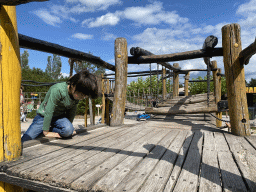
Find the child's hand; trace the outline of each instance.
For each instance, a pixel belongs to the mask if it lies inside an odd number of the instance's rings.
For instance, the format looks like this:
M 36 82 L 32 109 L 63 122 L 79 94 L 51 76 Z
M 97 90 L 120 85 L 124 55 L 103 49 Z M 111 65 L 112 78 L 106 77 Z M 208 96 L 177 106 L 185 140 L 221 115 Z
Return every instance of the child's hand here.
M 52 132 L 43 131 L 43 133 L 46 137 L 50 137 L 61 138 L 61 137 L 58 133 Z

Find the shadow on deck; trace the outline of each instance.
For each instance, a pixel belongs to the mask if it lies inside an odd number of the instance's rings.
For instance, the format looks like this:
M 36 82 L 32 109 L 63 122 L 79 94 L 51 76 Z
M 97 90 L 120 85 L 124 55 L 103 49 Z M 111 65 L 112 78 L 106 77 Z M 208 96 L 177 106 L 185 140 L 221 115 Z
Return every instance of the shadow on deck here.
M 256 150 L 256 137 L 238 137 L 219 129 L 215 128 L 213 119 L 199 115 L 185 115 L 181 116 L 156 116 L 152 119 L 131 127 L 106 127 L 86 133 L 82 133 L 68 140 L 57 140 L 26 148 L 23 151 L 23 157 L 15 162 L 1 164 L 0 180 L 5 182 L 14 184 L 37 191 L 142 191 L 146 192 L 151 191 L 240 191 L 256 191 Z

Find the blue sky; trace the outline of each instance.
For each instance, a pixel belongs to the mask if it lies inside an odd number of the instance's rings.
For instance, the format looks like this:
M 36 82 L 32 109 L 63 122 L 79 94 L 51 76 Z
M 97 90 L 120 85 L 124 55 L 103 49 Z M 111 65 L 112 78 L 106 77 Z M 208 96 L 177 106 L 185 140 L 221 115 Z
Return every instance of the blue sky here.
M 159 1 L 147 0 L 131 0 L 127 1 L 117 0 L 52 0 L 44 2 L 35 2 L 16 6 L 18 27 L 18 32 L 22 34 L 61 45 L 66 47 L 93 54 L 114 65 L 114 42 L 116 37 L 123 37 L 127 39 L 128 47 L 128 51 L 132 47 L 140 47 L 149 51 L 155 54 L 167 54 L 201 49 L 204 41 L 207 36 L 212 35 L 218 37 L 219 42 L 216 47 L 222 47 L 221 29 L 224 25 L 232 23 L 238 23 L 241 27 L 241 32 L 242 48 L 246 47 L 254 41 L 256 30 L 256 0 L 189 0 L 163 0 Z M 29 50 L 29 62 L 30 68 L 36 67 L 45 71 L 47 63 L 47 56 L 52 54 Z M 202 59 L 196 59 L 178 62 L 182 69 L 207 68 Z M 253 56 L 250 62 L 245 68 L 245 75 L 247 82 L 252 78 L 256 78 L 255 56 Z M 128 71 L 140 71 L 149 69 L 149 65 L 141 65 L 133 64 L 128 66 Z M 68 58 L 61 57 L 62 63 L 62 71 L 63 76 L 67 76 L 69 72 Z M 215 57 L 211 60 L 217 60 L 218 65 L 224 74 L 224 66 L 222 57 Z M 205 76 L 207 72 L 192 72 L 190 78 L 195 78 L 198 76 Z M 184 82 L 183 76 L 180 76 L 180 83 Z M 152 68 L 156 70 L 156 64 L 152 64 Z M 135 79 L 129 78 L 128 83 Z M 25 51 L 21 48 L 21 54 Z M 110 70 L 106 73 L 112 73 Z

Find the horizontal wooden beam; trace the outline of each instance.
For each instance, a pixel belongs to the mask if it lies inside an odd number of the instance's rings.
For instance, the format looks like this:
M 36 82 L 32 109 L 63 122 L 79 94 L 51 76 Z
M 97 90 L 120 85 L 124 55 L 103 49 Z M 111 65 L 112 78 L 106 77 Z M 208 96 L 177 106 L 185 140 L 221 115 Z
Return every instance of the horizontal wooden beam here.
M 132 47 L 130 50 L 131 55 L 134 55 L 136 57 L 148 55 L 154 55 L 154 54 L 146 50 L 139 47 Z M 156 62 L 158 63 L 165 67 L 174 71 L 178 71 L 182 68 L 178 67 L 180 68 L 177 68 L 168 63 L 164 62 Z M 129 64 L 129 61 L 128 62 Z
M 217 76 L 225 77 L 225 74 L 217 73 Z
M 0 0 L 0 4 L 3 5 L 15 6 L 18 5 L 27 3 L 32 2 L 40 2 L 49 1 L 47 0 Z
M 207 82 L 207 80 L 189 80 L 189 82 Z M 211 80 L 209 81 L 214 81 L 212 80 Z
M 168 115 L 185 114 L 189 114 L 204 113 L 217 112 L 217 106 L 215 103 L 211 103 L 208 108 L 207 103 L 208 102 L 203 102 L 201 103 L 190 104 L 180 105 L 176 105 L 172 107 L 167 107 L 151 108 L 147 108 L 145 109 L 145 113 L 149 114 L 164 115 Z
M 212 52 L 210 53 L 206 53 L 203 49 L 197 50 L 171 54 L 157 55 L 141 56 L 137 57 L 131 56 L 128 57 L 128 63 L 131 64 L 153 63 L 166 62 L 171 62 L 185 60 L 195 59 L 199 58 L 208 57 L 223 56 L 223 49 L 221 48 L 214 48 Z
M 248 64 L 250 59 L 256 52 L 256 38 L 254 42 L 254 43 L 251 44 L 246 48 L 240 52 L 239 56 L 240 64 L 244 64 L 246 65 Z
M 99 57 L 97 57 L 93 55 L 79 51 L 65 47 L 56 44 L 41 40 L 20 34 L 18 34 L 19 40 L 19 44 L 21 48 L 25 48 L 44 52 L 55 54 L 69 58 L 73 58 L 79 60 L 86 61 L 91 63 L 105 68 L 110 70 L 115 71 L 115 66 L 108 63 L 104 61 Z

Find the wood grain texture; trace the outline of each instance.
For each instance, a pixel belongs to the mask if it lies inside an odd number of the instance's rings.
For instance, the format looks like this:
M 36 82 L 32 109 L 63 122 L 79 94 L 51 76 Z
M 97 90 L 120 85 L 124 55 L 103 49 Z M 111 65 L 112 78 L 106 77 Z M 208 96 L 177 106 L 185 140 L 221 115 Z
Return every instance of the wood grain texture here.
M 222 27 L 222 39 L 223 53 L 225 72 L 227 86 L 227 90 L 228 100 L 231 128 L 231 132 L 236 135 L 244 136 L 246 135 L 250 135 L 250 126 L 247 101 L 246 92 L 245 79 L 244 68 L 242 64 L 240 64 L 239 55 L 242 49 L 241 44 L 240 29 L 240 25 L 236 24 L 229 24 Z
M 177 136 L 178 132 L 177 130 L 172 130 L 174 131 L 168 133 L 144 159 L 138 164 L 138 166 L 131 171 L 129 173 L 120 184 L 116 187 L 115 191 L 126 191 L 135 192 L 139 190 L 149 175 L 152 171 L 154 167 L 158 164 L 160 159 L 167 150 L 175 138 Z
M 213 132 L 203 131 L 204 137 L 204 145 L 202 155 L 201 175 L 200 180 L 199 188 L 199 192 L 209 192 L 213 191 L 217 192 L 221 192 L 222 190 L 220 178 L 218 162 L 217 156 L 217 152 L 214 139 Z
M 111 126 L 115 126 L 122 125 L 123 123 L 125 108 L 126 95 L 127 77 L 127 66 L 128 60 L 127 43 L 125 38 L 117 38 L 115 41 L 115 64 L 116 68 L 115 77 L 115 91 L 112 112 L 113 116 L 110 123 Z
M 179 131 L 178 135 L 168 148 L 154 169 L 150 174 L 146 181 L 142 186 L 140 192 L 158 192 L 163 191 L 171 173 L 175 164 L 176 159 L 177 160 L 179 152 L 185 140 L 186 136 L 188 133 L 188 131 Z
M 147 142 L 147 144 L 138 147 L 132 154 L 113 169 L 109 172 L 96 183 L 92 189 L 93 190 L 113 191 L 122 181 L 129 173 L 135 167 L 139 164 L 144 157 L 148 155 L 148 154 L 155 146 L 170 130 L 155 130 L 155 136 Z
M 172 191 L 178 179 L 187 155 L 189 148 L 190 145 L 194 134 L 193 132 L 189 131 L 182 146 L 180 151 L 179 151 L 177 160 L 173 169 L 170 176 L 169 177 L 168 182 L 167 182 L 165 187 L 164 192 L 167 192 Z
M 228 192 L 235 191 L 247 191 L 247 190 L 242 178 L 237 166 L 233 158 L 223 134 L 224 133 L 219 133 L 215 132 L 214 134 L 215 138 L 215 142 L 218 155 L 219 164 L 220 168 L 222 182 L 223 186 L 223 190 Z
M 120 151 L 124 148 L 131 144 L 133 141 L 139 139 L 136 137 L 142 137 L 137 133 L 141 130 L 131 130 L 126 133 L 123 134 L 116 137 L 112 137 L 112 140 L 108 142 L 101 145 L 96 146 L 96 149 L 93 149 L 87 152 L 80 154 L 80 155 L 73 158 L 69 161 L 64 163 L 60 169 L 63 171 L 58 174 L 54 172 L 51 173 L 52 177 L 51 179 L 47 178 L 47 182 L 53 185 L 70 188 L 71 183 L 90 170 L 94 168 L 98 165 L 102 163 L 107 159 L 110 158 Z M 88 159 L 88 153 L 92 153 L 95 155 L 91 156 L 91 154 Z M 138 136 L 131 137 L 135 134 L 135 135 L 138 134 Z
M 230 148 L 232 154 L 235 159 L 236 163 L 237 163 L 250 190 L 251 191 L 256 191 L 256 151 L 254 147 L 243 137 L 236 136 L 226 133 L 224 134 Z
M 181 171 L 179 178 L 175 187 L 173 191 L 178 191 L 176 192 L 185 191 L 190 192 L 197 191 L 197 188 L 199 176 L 199 172 L 202 148 L 203 136 L 202 132 L 199 131 L 195 132 L 195 133 L 188 152 L 187 157 Z
M 217 74 L 218 71 L 212 71 L 213 76 L 214 88 L 214 94 L 216 103 L 218 103 L 221 99 L 221 93 L 218 92 L 222 89 L 219 89 L 219 86 L 222 86 L 218 84 L 222 82 L 220 82 L 218 77 Z M 222 126 L 222 122 L 220 120 L 216 119 L 216 125 L 217 127 L 221 127 Z M 217 62 L 215 61 L 210 62 L 212 63 L 212 67 L 215 68 L 217 68 Z M 222 112 L 216 112 L 216 116 L 219 117 L 220 115 L 218 114 Z
M 175 105 L 172 107 L 168 107 L 150 108 L 145 108 L 145 113 L 150 114 L 162 115 L 166 115 L 185 114 L 190 114 L 203 113 L 216 112 L 217 110 L 217 105 L 214 103 L 212 101 L 208 107 L 206 102 L 201 102 L 203 103 L 198 103 L 182 105 Z
M 147 141 L 151 139 L 154 135 L 153 129 L 145 129 L 139 134 L 144 134 L 143 136 L 136 141 L 131 143 L 132 144 L 122 150 L 112 157 L 108 159 L 101 164 L 92 169 L 85 174 L 80 177 L 71 184 L 71 188 L 75 190 L 81 191 L 82 190 L 87 191 L 85 190 L 90 190 L 96 182 L 120 163 L 125 159 L 131 155 L 134 151 L 138 149 L 138 147 L 147 144 Z

